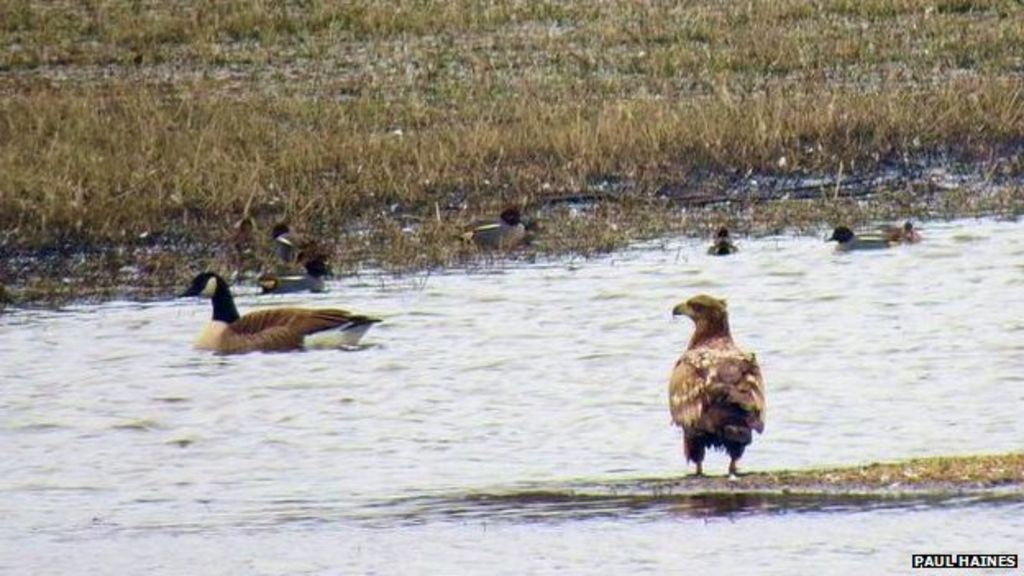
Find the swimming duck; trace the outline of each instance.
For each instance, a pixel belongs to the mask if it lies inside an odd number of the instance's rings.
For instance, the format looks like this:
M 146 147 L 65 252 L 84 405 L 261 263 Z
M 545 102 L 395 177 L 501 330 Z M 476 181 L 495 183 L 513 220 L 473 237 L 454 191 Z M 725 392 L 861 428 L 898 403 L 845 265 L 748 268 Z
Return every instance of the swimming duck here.
M 724 226 L 718 229 L 714 242 L 708 249 L 707 252 L 710 255 L 722 256 L 732 254 L 738 251 L 738 249 L 731 241 L 728 229 Z
M 205 272 L 194 277 L 188 289 L 180 297 L 199 296 L 212 299 L 213 314 L 211 321 L 200 334 L 194 344 L 197 349 L 209 350 L 224 354 L 235 354 L 259 351 L 289 351 L 315 347 L 338 347 L 355 345 L 368 329 L 380 319 L 337 309 L 282 308 L 259 310 L 240 316 L 237 310 L 229 287 L 222 277 L 213 272 Z
M 752 431 L 763 433 L 765 412 L 765 386 L 755 354 L 744 352 L 734 342 L 730 333 L 726 301 L 706 295 L 697 295 L 674 307 L 673 316 L 686 315 L 694 321 L 695 329 L 686 350 L 676 362 L 669 383 L 669 406 L 673 422 L 684 430 L 684 457 L 696 464 L 696 475 L 703 475 L 702 463 L 707 448 L 724 449 L 730 456 L 729 474 L 737 474 L 737 463 L 752 440 Z
M 463 240 L 470 242 L 482 248 L 491 249 L 509 249 L 517 246 L 525 240 L 526 232 L 519 209 L 514 207 L 509 207 L 502 212 L 497 222 L 480 225 L 462 234 Z
M 892 246 L 897 242 L 881 235 L 871 234 L 855 235 L 851 229 L 845 226 L 838 226 L 833 231 L 831 237 L 826 238 L 826 242 L 831 241 L 837 241 L 836 251 L 870 250 L 887 248 Z
M 289 225 L 283 221 L 274 225 L 272 229 L 272 239 L 275 253 L 280 260 L 286 263 L 292 263 L 296 261 L 298 250 L 293 239 Z
M 280 222 L 271 229 L 272 237 L 275 254 L 282 262 L 289 264 L 302 260 L 311 253 L 316 252 L 314 243 L 292 232 L 289 226 L 286 222 Z
M 317 257 L 305 262 L 306 274 L 300 275 L 281 276 L 273 274 L 264 274 L 256 281 L 262 289 L 262 294 L 273 293 L 290 293 L 307 291 L 317 293 L 325 291 L 325 284 L 323 278 L 330 275 L 330 271 L 322 258 Z
M 920 242 L 922 238 L 920 234 L 914 227 L 913 223 L 908 220 L 902 226 L 892 225 L 884 225 L 879 228 L 883 235 L 888 239 L 894 242 L 905 243 L 915 243 Z

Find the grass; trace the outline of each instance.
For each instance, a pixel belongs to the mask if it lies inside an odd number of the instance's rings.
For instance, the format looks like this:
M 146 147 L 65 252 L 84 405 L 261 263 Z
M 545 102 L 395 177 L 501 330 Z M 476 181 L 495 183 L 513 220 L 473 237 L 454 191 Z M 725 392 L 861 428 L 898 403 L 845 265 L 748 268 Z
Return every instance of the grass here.
M 0 281 L 30 300 L 37 294 L 102 295 L 126 281 L 158 288 L 177 282 L 198 266 L 227 269 L 233 223 L 250 215 L 263 242 L 272 223 L 285 219 L 333 245 L 342 270 L 371 264 L 399 270 L 456 264 L 476 256 L 451 238 L 468 223 L 507 204 L 521 204 L 542 226 L 532 253 L 594 252 L 664 233 L 702 234 L 722 220 L 750 234 L 924 211 L 929 214 L 1020 213 L 1024 202 L 1018 183 L 988 196 L 956 191 L 939 198 L 925 179 L 877 189 L 868 203 L 834 195 L 831 185 L 811 200 L 729 203 L 697 209 L 694 192 L 721 198 L 746 175 L 778 179 L 821 176 L 846 179 L 930 161 L 981 165 L 985 180 L 1018 180 L 1024 139 L 1024 15 L 1014 1 L 965 0 L 718 2 L 607 2 L 597 6 L 567 1 L 327 2 L 47 2 L 11 0 L 0 9 L 0 223 Z M 582 220 L 556 208 L 561 197 L 598 194 L 602 202 Z

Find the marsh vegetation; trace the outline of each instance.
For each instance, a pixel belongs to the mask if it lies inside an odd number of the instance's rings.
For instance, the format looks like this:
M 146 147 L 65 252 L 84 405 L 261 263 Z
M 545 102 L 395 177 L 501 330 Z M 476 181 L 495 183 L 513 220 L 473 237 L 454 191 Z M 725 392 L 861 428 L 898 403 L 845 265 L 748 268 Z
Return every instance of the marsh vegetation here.
M 607 2 L 598 6 L 568 1 L 328 2 L 46 2 L 13 0 L 0 6 L 0 245 L 0 283 L 15 286 L 23 299 L 36 293 L 81 296 L 130 285 L 161 291 L 202 267 L 226 268 L 233 223 L 251 215 L 262 235 L 279 219 L 325 238 L 334 248 L 339 272 L 371 264 L 395 271 L 449 265 L 475 258 L 475 251 L 451 239 L 474 220 L 515 204 L 541 225 L 527 254 L 593 253 L 669 232 L 704 236 L 723 222 L 742 234 L 817 229 L 839 220 L 855 223 L 875 218 L 1020 213 L 1024 106 L 1024 15 L 1013 0 L 964 0 L 717 2 Z M 951 186 L 928 171 L 938 168 L 953 176 Z

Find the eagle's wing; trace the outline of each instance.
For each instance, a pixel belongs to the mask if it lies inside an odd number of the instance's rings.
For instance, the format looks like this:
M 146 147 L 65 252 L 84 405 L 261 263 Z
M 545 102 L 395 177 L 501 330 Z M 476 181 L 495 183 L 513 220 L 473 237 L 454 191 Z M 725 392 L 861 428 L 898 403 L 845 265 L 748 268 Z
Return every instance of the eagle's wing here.
M 670 408 L 674 422 L 687 430 L 694 430 L 702 426 L 717 427 L 713 422 L 702 422 L 702 416 L 711 404 L 729 404 L 742 409 L 751 428 L 762 433 L 764 427 L 765 399 L 763 379 L 755 356 L 735 349 L 720 350 L 712 349 L 688 350 L 677 362 L 670 381 Z
M 715 402 L 720 402 L 740 408 L 746 415 L 748 425 L 759 432 L 764 432 L 765 398 L 763 378 L 755 354 L 745 353 L 737 349 L 728 351 L 724 351 L 715 357 L 708 375 L 712 395 Z
M 687 430 L 693 430 L 700 420 L 706 406 L 710 385 L 706 377 L 707 371 L 706 366 L 701 366 L 702 359 L 700 354 L 688 350 L 677 362 L 670 379 L 669 388 L 670 411 L 672 416 L 673 422 Z

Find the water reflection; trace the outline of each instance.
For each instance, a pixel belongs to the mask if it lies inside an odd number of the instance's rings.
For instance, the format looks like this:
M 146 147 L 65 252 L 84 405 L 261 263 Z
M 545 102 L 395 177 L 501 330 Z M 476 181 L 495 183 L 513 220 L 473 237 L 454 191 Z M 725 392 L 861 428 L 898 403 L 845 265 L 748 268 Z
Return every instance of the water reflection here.
M 649 522 L 677 519 L 739 518 L 752 515 L 868 512 L 886 510 L 933 510 L 980 505 L 1004 505 L 1019 506 L 1024 504 L 1024 495 L 1015 490 L 1007 493 L 944 494 L 936 493 L 794 493 L 787 491 L 744 492 L 724 489 L 720 492 L 685 493 L 660 492 L 645 481 L 628 485 L 617 482 L 609 485 L 591 484 L 589 490 L 566 486 L 410 498 L 382 502 L 365 507 L 366 514 L 351 515 L 350 520 L 378 525 L 460 522 L 558 523 L 602 519 Z

